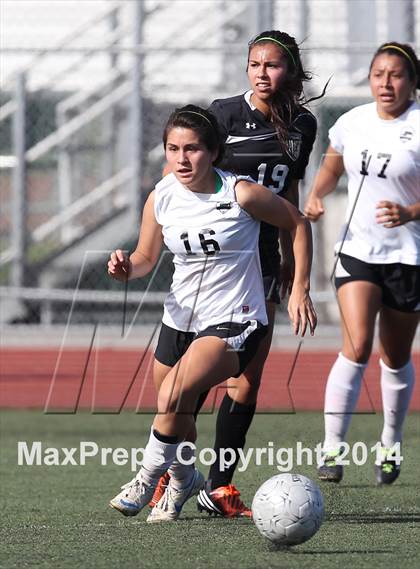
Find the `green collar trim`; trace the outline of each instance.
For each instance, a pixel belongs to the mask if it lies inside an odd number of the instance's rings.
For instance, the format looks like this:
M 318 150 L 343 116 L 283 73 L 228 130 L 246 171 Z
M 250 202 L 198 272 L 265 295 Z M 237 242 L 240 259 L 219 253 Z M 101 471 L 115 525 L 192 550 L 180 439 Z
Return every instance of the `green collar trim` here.
M 215 193 L 219 193 L 221 190 L 223 186 L 223 182 L 220 176 L 216 171 L 215 173 L 216 181 L 215 185 L 216 189 L 215 188 Z

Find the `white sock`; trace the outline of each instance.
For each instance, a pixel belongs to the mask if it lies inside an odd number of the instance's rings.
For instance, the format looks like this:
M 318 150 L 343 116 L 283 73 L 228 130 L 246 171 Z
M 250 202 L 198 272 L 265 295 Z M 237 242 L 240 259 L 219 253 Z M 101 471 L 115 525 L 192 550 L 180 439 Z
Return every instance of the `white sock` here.
M 186 486 L 190 481 L 195 469 L 195 461 L 191 461 L 195 456 L 195 447 L 192 448 L 189 443 L 177 452 L 180 454 L 182 461 L 180 461 L 176 458 L 169 469 L 169 472 L 171 476 L 171 484 L 176 488 L 181 488 Z
M 391 448 L 394 444 L 402 441 L 402 430 L 404 421 L 407 414 L 410 401 L 415 381 L 415 374 L 411 359 L 406 365 L 399 369 L 394 369 L 390 368 L 380 359 L 379 361 L 381 369 L 381 384 L 383 408 L 384 420 L 384 425 L 381 437 L 382 444 L 387 448 Z
M 331 369 L 329 375 L 326 388 L 324 408 L 325 438 L 323 445 L 323 452 L 337 450 L 344 440 L 351 420 L 352 414 L 356 406 L 359 397 L 362 381 L 364 371 L 367 365 L 354 362 L 348 359 L 340 352 L 337 359 Z
M 136 476 L 136 478 L 140 478 L 148 484 L 155 486 L 163 473 L 166 472 L 176 458 L 176 452 L 180 443 L 166 443 L 159 440 L 154 434 L 152 427 L 149 439 L 145 449 L 142 466 Z

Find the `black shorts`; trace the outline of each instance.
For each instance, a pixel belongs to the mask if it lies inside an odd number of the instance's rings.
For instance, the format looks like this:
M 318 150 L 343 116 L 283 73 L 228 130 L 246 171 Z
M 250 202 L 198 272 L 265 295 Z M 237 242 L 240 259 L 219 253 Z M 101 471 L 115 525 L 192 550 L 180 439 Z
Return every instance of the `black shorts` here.
M 365 281 L 370 282 L 380 287 L 382 291 L 382 301 L 385 306 L 403 312 L 416 312 L 420 310 L 420 267 L 415 265 L 408 265 L 400 263 L 385 264 L 367 263 L 356 258 L 344 254 L 340 254 L 336 269 L 336 273 L 340 275 L 335 277 L 335 285 L 337 290 L 344 284 L 354 281 Z
M 263 279 L 265 296 L 266 301 L 280 304 L 279 283 L 280 264 L 281 260 L 279 250 L 278 229 L 263 223 L 260 228 L 259 247 L 260 262 Z
M 238 377 L 245 369 L 256 353 L 260 342 L 267 332 L 267 327 L 254 320 L 243 323 L 239 323 L 229 322 L 211 326 L 197 334 L 190 332 L 185 332 L 174 329 L 162 323 L 162 325 L 155 353 L 155 358 L 161 363 L 168 366 L 173 367 L 185 353 L 194 340 L 201 337 L 213 336 L 225 339 L 229 349 L 234 351 L 238 354 L 239 362 L 239 372 L 233 376 Z

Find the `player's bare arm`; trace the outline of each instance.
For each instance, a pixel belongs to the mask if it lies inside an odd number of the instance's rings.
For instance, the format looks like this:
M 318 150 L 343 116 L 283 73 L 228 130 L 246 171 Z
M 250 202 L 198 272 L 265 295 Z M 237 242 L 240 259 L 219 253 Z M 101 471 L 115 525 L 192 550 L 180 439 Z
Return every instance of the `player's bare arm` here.
M 257 184 L 241 181 L 236 185 L 236 193 L 238 201 L 242 208 L 255 218 L 290 232 L 292 239 L 295 262 L 295 276 L 288 306 L 289 315 L 292 321 L 295 334 L 305 335 L 308 324 L 312 335 L 316 326 L 316 314 L 309 295 L 310 283 L 310 274 L 312 258 L 312 235 L 309 222 L 304 218 L 294 206 L 265 188 Z
M 377 223 L 381 224 L 386 228 L 391 228 L 400 226 L 412 221 L 420 220 L 420 201 L 407 206 L 394 202 L 384 200 L 377 203 L 377 210 L 376 219 Z
M 294 274 L 294 260 L 292 243 L 290 233 L 284 230 L 279 230 L 279 239 L 281 247 L 281 258 L 279 284 L 280 284 L 280 298 L 284 299 L 287 293 L 290 295 L 292 289 Z M 282 197 L 291 203 L 297 208 L 299 208 L 299 180 L 296 179 L 291 181 L 290 185 L 287 191 L 282 193 Z
M 334 191 L 340 178 L 344 171 L 344 167 L 343 156 L 339 153 L 330 145 L 325 156 L 321 166 L 316 176 L 313 187 L 308 197 L 303 211 L 310 221 L 317 221 L 324 212 L 322 200 L 323 198 Z
M 142 217 L 140 234 L 137 246 L 133 253 L 128 257 L 120 248 L 112 252 L 108 264 L 108 271 L 109 275 L 117 280 L 124 281 L 142 277 L 148 274 L 156 264 L 160 254 L 162 243 L 162 235 L 161 226 L 157 223 L 154 212 L 154 191 L 149 196 L 145 204 Z

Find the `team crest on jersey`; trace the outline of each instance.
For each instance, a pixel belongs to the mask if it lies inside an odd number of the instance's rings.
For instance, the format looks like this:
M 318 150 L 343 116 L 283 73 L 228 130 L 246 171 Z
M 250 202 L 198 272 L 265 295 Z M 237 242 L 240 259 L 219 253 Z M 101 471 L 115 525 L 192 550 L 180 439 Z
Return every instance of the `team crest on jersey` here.
M 290 134 L 287 143 L 287 153 L 290 158 L 294 161 L 295 161 L 299 158 L 302 142 L 302 136 L 299 134 Z
M 404 126 L 400 133 L 400 139 L 403 143 L 408 142 L 412 140 L 414 136 L 414 129 L 410 126 Z

